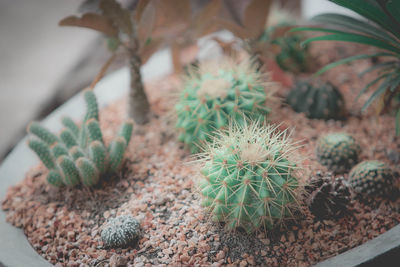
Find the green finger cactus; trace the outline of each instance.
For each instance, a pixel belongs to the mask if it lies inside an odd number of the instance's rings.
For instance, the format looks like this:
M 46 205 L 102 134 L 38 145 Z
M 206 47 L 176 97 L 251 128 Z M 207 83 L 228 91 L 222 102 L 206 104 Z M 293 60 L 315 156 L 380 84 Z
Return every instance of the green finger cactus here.
M 391 168 L 387 166 L 384 162 L 372 160 L 373 161 L 364 161 L 356 165 L 351 171 L 349 175 L 349 182 L 353 189 L 358 193 L 363 196 L 371 197 L 378 196 L 389 196 L 393 192 L 394 188 L 394 182 L 395 177 L 394 173 Z
M 324 83 L 321 81 L 317 81 L 313 83 L 307 81 L 297 82 L 295 87 L 288 93 L 287 100 L 288 104 L 297 112 L 305 113 L 307 117 L 314 119 L 320 119 L 327 120 L 331 119 L 338 120 L 344 119 L 345 115 L 345 106 L 342 94 L 330 83 Z
M 121 127 L 118 134 L 106 149 L 98 119 L 98 109 L 96 97 L 92 91 L 84 91 L 84 98 L 88 109 L 81 127 L 78 126 L 71 118 L 67 117 L 62 118 L 62 124 L 66 127 L 63 128 L 58 136 L 54 134 L 36 122 L 32 122 L 28 128 L 28 132 L 34 136 L 28 142 L 29 147 L 37 154 L 43 163 L 49 170 L 47 181 L 51 184 L 57 187 L 66 186 L 72 187 L 81 184 L 89 187 L 97 184 L 105 173 L 109 172 L 113 173 L 118 171 L 122 164 L 124 154 L 131 137 L 133 126 L 133 122 L 130 120 L 126 121 Z
M 199 189 L 203 199 L 202 204 L 210 213 L 213 221 L 225 222 L 226 228 L 231 230 L 240 227 L 251 233 L 259 228 L 270 229 L 288 219 L 293 219 L 300 209 L 299 199 L 301 186 L 298 177 L 301 169 L 294 156 L 296 148 L 290 141 L 286 132 L 279 132 L 274 126 L 261 126 L 257 123 L 244 124 L 244 126 L 234 125 L 224 132 L 220 132 L 218 138 L 214 137 L 214 142 L 203 155 L 201 172 L 202 178 L 199 184 Z
M 335 173 L 344 173 L 350 170 L 354 165 L 358 163 L 359 156 L 360 150 L 360 146 L 352 136 L 346 133 L 330 133 L 320 137 L 317 142 L 316 151 L 317 160 L 323 165 L 327 167 L 331 171 Z
M 178 139 L 188 145 L 192 153 L 200 152 L 205 144 L 211 140 L 214 131 L 228 126 L 229 120 L 235 120 L 237 124 L 241 124 L 248 119 L 263 120 L 270 110 L 266 105 L 266 102 L 273 93 L 273 87 L 265 75 L 257 71 L 250 59 L 242 60 L 240 64 L 229 58 L 225 58 L 217 62 L 210 62 L 202 63 L 196 71 L 190 71 L 185 80 L 183 89 L 180 94 L 178 102 L 175 107 L 177 115 L 176 127 L 179 133 Z

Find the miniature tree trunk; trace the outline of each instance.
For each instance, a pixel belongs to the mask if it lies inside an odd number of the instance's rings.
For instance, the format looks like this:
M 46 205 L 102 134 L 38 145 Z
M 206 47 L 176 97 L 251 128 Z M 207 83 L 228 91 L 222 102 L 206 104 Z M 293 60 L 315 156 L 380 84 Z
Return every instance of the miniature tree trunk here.
M 148 114 L 150 109 L 148 100 L 146 94 L 145 94 L 140 72 L 141 60 L 139 56 L 136 51 L 132 49 L 130 52 L 130 57 L 129 61 L 130 67 L 130 75 L 131 79 L 130 83 L 129 104 L 129 116 L 134 119 L 135 122 L 139 124 L 145 124 L 148 120 Z

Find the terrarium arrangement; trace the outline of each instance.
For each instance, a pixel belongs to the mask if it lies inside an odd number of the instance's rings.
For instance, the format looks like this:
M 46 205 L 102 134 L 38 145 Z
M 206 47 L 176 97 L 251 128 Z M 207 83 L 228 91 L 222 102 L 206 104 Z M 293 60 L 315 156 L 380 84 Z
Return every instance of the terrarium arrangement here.
M 172 74 L 159 81 L 150 81 L 143 86 L 140 75 L 141 54 L 152 44 L 151 34 L 143 42 L 144 18 L 161 9 L 157 1 L 138 1 L 133 13 L 113 0 L 99 0 L 99 13 L 87 13 L 80 17 L 68 17 L 61 24 L 89 27 L 106 33 L 113 54 L 119 48 L 128 51 L 131 80 L 130 95 L 99 110 L 95 90 L 86 90 L 81 94 L 86 104 L 86 113 L 80 121 L 75 121 L 66 114 L 61 123 L 64 128 L 58 132 L 53 132 L 34 121 L 28 127 L 29 138 L 28 145 L 42 162 L 30 169 L 23 181 L 10 188 L 2 204 L 9 223 L 22 229 L 33 248 L 48 261 L 57 266 L 310 266 L 362 244 L 399 224 L 399 173 L 400 143 L 398 138 L 400 117 L 396 97 L 399 93 L 400 5 L 392 1 L 330 0 L 351 9 L 376 23 L 372 24 L 356 18 L 333 14 L 317 16 L 313 21 L 335 27 L 303 27 L 284 31 L 283 36 L 276 36 L 276 29 L 290 25 L 283 23 L 278 26 L 264 25 L 271 1 L 244 1 L 239 24 L 226 23 L 226 1 L 212 1 L 199 9 L 202 15 L 212 12 L 214 21 L 234 32 L 242 46 L 230 46 L 231 54 L 214 59 L 200 60 L 183 75 Z M 273 80 L 261 64 L 254 46 L 283 46 L 280 51 L 271 50 L 271 56 L 277 65 L 295 77 L 297 81 L 290 89 Z M 350 56 L 355 51 L 371 52 L 371 47 L 329 42 L 321 44 L 310 41 L 333 40 L 365 44 L 385 50 L 342 59 L 343 54 Z M 249 16 L 264 13 L 263 27 L 245 36 L 242 30 L 252 25 Z M 339 60 L 321 69 L 319 77 L 305 71 L 310 66 L 321 66 L 335 60 Z M 373 81 L 360 91 L 365 81 L 358 75 L 363 67 Z M 304 30 L 326 32 L 326 36 L 311 37 L 306 33 L 291 33 Z M 379 116 L 365 109 L 379 97 L 376 104 Z M 360 100 L 366 100 L 362 114 Z M 367 91 L 377 83 L 376 91 Z M 101 72 L 92 86 L 101 78 Z M 373 59 L 353 62 L 357 59 Z

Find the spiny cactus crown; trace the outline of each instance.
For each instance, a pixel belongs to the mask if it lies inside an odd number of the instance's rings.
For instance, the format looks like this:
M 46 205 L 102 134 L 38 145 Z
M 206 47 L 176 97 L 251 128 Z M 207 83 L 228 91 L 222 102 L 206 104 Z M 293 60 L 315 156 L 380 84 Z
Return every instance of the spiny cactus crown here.
M 389 196 L 394 189 L 394 180 L 395 178 L 394 173 L 391 168 L 381 161 L 370 160 L 372 161 L 364 161 L 356 165 L 351 171 L 349 175 L 349 182 L 355 191 L 360 194 L 366 196 Z
M 358 158 L 360 151 L 360 146 L 352 136 L 346 133 L 330 133 L 320 137 L 317 142 L 316 153 L 317 158 L 320 163 L 325 166 L 330 170 L 336 173 L 343 173 L 349 170 L 358 162 Z
M 199 185 L 201 194 L 203 198 L 202 205 L 210 211 L 213 220 L 225 222 L 228 229 L 234 229 L 240 226 L 248 232 L 252 232 L 260 228 L 269 229 L 289 218 L 293 218 L 297 210 L 299 210 L 298 195 L 300 187 L 298 177 L 299 167 L 293 157 L 296 147 L 290 141 L 286 132 L 279 132 L 274 126 L 262 126 L 258 123 L 245 124 L 241 125 L 236 124 L 224 132 L 220 132 L 218 137 L 215 137 L 213 145 L 210 145 L 200 161 L 202 165 L 201 173 L 202 177 Z
M 305 81 L 303 81 L 296 84 L 296 86 L 288 93 L 287 100 L 288 104 L 297 112 L 305 113 L 307 117 L 314 119 L 322 119 L 326 120 L 331 119 L 339 120 L 344 118 L 345 114 L 345 106 L 343 97 L 339 90 L 329 83 L 324 83 L 321 81 L 314 81 L 313 83 Z
M 236 123 L 241 124 L 248 119 L 263 119 L 270 112 L 269 108 L 265 106 L 266 101 L 273 93 L 273 88 L 271 83 L 267 82 L 267 77 L 256 70 L 251 60 L 247 58 L 241 61 L 240 63 L 228 58 L 217 61 L 202 63 L 197 71 L 190 71 L 184 82 L 184 88 L 180 95 L 179 100 L 175 107 L 177 115 L 176 127 L 179 131 L 179 135 L 178 139 L 188 145 L 193 153 L 199 152 L 204 145 L 211 140 L 212 135 L 214 131 L 228 126 L 229 119 L 234 119 Z
M 102 175 L 108 171 L 114 172 L 118 171 L 122 163 L 123 156 L 131 137 L 133 125 L 131 120 L 126 121 L 122 126 L 117 136 L 110 144 L 107 149 L 104 142 L 98 119 L 98 107 L 96 97 L 92 91 L 85 91 L 83 95 L 85 99 L 87 107 L 87 111 L 81 128 L 69 117 L 65 117 L 61 120 L 64 127 L 58 136 L 36 122 L 32 122 L 28 128 L 28 132 L 35 137 L 28 141 L 29 147 L 37 154 L 43 163 L 49 170 L 47 181 L 54 186 L 60 187 L 65 185 L 70 187 L 75 186 L 81 183 L 86 186 L 92 186 L 98 183 Z
M 105 247 L 117 248 L 119 247 L 124 248 L 131 244 L 136 239 L 137 239 L 140 233 L 140 223 L 133 217 L 129 215 L 122 215 L 115 218 L 109 219 L 105 227 L 101 233 L 101 238 L 104 243 Z

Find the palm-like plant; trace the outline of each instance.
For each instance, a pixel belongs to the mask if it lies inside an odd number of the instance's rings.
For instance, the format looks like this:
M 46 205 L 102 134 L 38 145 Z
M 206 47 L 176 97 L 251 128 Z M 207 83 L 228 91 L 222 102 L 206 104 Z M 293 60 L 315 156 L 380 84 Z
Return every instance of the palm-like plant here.
M 381 112 L 385 107 L 388 107 L 395 95 L 400 93 L 400 1 L 396 0 L 328 0 L 355 12 L 367 20 L 367 21 L 344 15 L 330 13 L 318 15 L 312 18 L 311 21 L 320 24 L 331 25 L 335 27 L 299 27 L 291 31 L 310 31 L 326 33 L 326 35 L 319 36 L 307 39 L 303 44 L 307 44 L 316 41 L 340 41 L 365 44 L 380 49 L 380 51 L 370 54 L 360 54 L 342 59 L 327 65 L 316 73 L 320 74 L 336 66 L 361 59 L 380 57 L 384 57 L 388 59 L 376 64 L 360 73 L 360 77 L 372 71 L 377 70 L 379 74 L 377 78 L 370 82 L 360 91 L 359 95 L 363 94 L 370 87 L 381 82 L 377 88 L 365 103 L 362 108 L 363 112 L 375 99 L 381 98 L 382 102 L 380 109 Z M 397 105 L 396 120 L 396 134 L 400 136 L 400 105 Z

